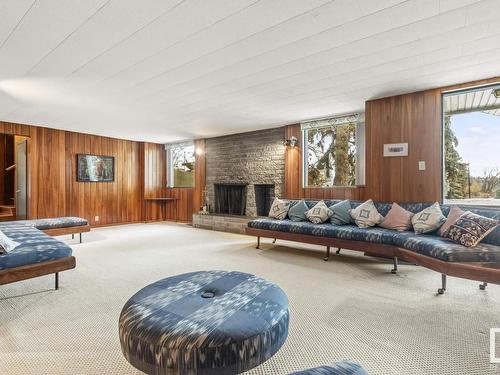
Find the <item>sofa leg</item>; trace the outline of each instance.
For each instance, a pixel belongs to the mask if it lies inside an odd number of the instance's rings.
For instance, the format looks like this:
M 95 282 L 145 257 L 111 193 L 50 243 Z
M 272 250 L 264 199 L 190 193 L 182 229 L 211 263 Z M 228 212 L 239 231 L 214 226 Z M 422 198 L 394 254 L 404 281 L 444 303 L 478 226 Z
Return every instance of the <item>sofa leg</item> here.
M 481 290 L 485 290 L 487 285 L 488 285 L 487 282 L 483 282 L 483 283 L 479 285 L 479 289 Z
M 59 288 L 59 275 L 57 271 L 55 274 L 55 290 L 58 290 Z
M 393 258 L 393 262 L 394 266 L 392 270 L 391 271 L 392 274 L 396 274 L 398 269 L 398 257 L 394 256 Z
M 72 235 L 72 239 L 74 239 L 74 232 Z
M 338 248 L 336 252 L 336 254 L 340 254 L 341 248 Z
M 260 249 L 260 236 L 257 237 L 257 242 L 256 249 Z
M 272 242 L 273 244 L 277 242 L 275 241 L 278 239 L 274 238 Z
M 79 242 L 82 243 L 82 233 L 79 233 Z
M 330 246 L 327 246 L 326 249 L 326 257 L 322 259 L 325 261 L 328 261 L 329 260 L 330 252 Z
M 442 275 L 442 287 L 438 289 L 438 294 L 444 294 L 444 293 L 446 289 L 446 274 L 442 274 L 441 277 Z

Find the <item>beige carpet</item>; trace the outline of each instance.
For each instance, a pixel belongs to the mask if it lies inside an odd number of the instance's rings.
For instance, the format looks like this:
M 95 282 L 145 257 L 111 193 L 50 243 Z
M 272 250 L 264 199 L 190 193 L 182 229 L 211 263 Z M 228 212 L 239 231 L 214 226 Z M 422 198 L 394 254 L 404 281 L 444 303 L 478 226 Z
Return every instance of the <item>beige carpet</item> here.
M 283 288 L 290 300 L 291 319 L 289 338 L 278 354 L 248 374 L 285 374 L 291 371 L 347 359 L 358 361 L 372 374 L 500 374 L 500 368 L 489 364 L 489 327 L 500 327 L 500 286 L 490 285 L 486 291 L 480 291 L 476 282 L 449 278 L 447 295 L 438 296 L 434 293 L 440 282 L 439 274 L 416 266 L 402 265 L 398 276 L 390 274 L 391 264 L 347 251 L 328 262 L 323 262 L 321 248 L 292 243 L 264 241 L 263 250 L 255 250 L 255 238 L 160 223 L 103 228 L 84 235 L 85 243 L 79 244 L 68 237 L 60 237 L 72 246 L 77 259 L 77 269 L 61 273 L 61 289 L 53 292 L 53 275 L 0 287 L 0 374 L 138 374 L 136 370 L 127 363 L 120 352 L 117 324 L 121 308 L 127 299 L 143 286 L 165 277 L 194 270 L 213 269 L 238 270 L 255 274 L 275 282 Z

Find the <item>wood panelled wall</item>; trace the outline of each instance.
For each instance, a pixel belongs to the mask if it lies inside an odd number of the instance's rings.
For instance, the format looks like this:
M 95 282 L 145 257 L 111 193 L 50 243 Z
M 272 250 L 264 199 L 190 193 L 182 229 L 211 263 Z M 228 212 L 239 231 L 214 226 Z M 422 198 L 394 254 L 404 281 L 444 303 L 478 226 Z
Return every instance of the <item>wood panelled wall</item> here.
M 28 209 L 30 218 L 38 218 L 64 216 L 78 216 L 86 218 L 93 225 L 107 225 L 165 219 L 158 203 L 152 203 L 148 210 L 149 218 L 145 217 L 144 197 L 155 197 L 164 196 L 177 197 L 177 212 L 174 216 L 174 205 L 169 204 L 166 219 L 170 220 L 176 217 L 179 221 L 191 222 L 194 203 L 194 188 L 182 188 L 170 189 L 166 187 L 166 157 L 163 145 L 143 142 L 130 141 L 34 126 L 0 122 L 0 133 L 29 136 L 28 153 Z M 115 157 L 115 180 L 111 182 L 76 182 L 76 157 L 77 153 L 85 153 Z M 99 221 L 94 220 L 99 215 Z
M 428 202 L 441 201 L 442 184 L 441 180 L 442 158 L 441 90 L 429 90 L 420 92 L 380 99 L 367 102 L 365 112 L 366 136 L 366 186 L 364 194 L 366 199 L 371 198 L 378 201 L 415 202 Z M 383 157 L 383 145 L 389 143 L 408 143 L 408 157 Z M 427 168 L 421 172 L 418 167 L 418 161 L 425 161 Z

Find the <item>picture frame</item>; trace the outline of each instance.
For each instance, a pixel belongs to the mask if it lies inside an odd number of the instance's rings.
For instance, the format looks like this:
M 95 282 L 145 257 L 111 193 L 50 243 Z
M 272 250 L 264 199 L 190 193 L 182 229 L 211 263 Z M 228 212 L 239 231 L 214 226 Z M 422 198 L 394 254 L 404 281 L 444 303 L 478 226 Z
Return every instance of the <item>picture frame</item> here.
M 394 143 L 392 144 L 384 144 L 383 147 L 383 157 L 387 157 L 408 156 L 408 143 Z
M 77 154 L 77 181 L 82 182 L 114 182 L 114 156 L 107 156 L 87 154 Z

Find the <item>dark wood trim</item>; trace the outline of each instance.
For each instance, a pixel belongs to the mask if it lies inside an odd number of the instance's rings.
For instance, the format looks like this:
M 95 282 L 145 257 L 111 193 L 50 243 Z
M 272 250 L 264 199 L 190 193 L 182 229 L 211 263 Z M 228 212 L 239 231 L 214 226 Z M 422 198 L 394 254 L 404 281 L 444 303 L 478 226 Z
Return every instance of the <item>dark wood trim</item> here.
M 364 254 L 388 257 L 392 257 L 396 256 L 400 260 L 419 265 L 437 272 L 451 276 L 496 284 L 500 284 L 500 264 L 494 263 L 483 263 L 477 262 L 473 263 L 447 262 L 390 245 L 347 240 L 286 232 L 259 229 L 247 227 L 245 234 L 260 237 L 271 238 L 318 245 L 335 247 L 357 251 L 366 252 Z
M 73 234 L 80 233 L 89 232 L 90 230 L 90 225 L 86 225 L 78 226 L 74 226 L 62 228 L 57 228 L 41 230 L 45 233 L 51 236 L 57 236 L 69 234 Z
M 0 285 L 6 284 L 14 282 L 46 275 L 71 269 L 75 268 L 76 264 L 76 260 L 74 256 L 70 256 L 55 260 L 7 269 L 0 271 Z

